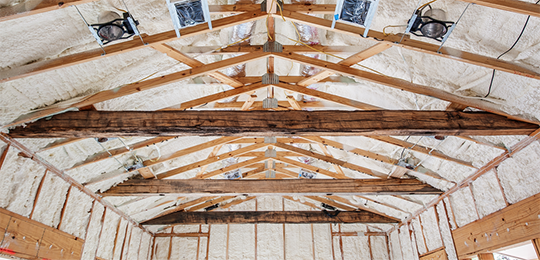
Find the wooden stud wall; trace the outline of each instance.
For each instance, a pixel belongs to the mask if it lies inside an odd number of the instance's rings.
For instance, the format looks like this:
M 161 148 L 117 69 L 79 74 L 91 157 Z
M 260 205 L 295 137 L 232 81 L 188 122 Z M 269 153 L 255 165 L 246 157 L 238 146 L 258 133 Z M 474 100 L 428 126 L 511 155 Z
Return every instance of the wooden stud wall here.
M 0 245 L 0 253 L 21 257 L 22 258 L 33 259 L 37 257 L 45 259 L 77 259 L 81 257 L 84 240 L 30 219 L 4 209 L 0 208 L 0 234 L 2 234 L 2 241 Z

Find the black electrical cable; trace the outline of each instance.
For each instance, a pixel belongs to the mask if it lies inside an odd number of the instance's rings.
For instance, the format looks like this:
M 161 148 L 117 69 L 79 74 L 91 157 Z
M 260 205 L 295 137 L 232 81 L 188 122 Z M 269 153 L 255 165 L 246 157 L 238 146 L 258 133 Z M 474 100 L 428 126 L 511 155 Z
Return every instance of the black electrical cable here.
M 506 51 L 497 57 L 497 59 L 499 59 L 504 55 L 513 49 L 518 42 L 522 36 L 526 28 L 528 23 L 531 16 L 529 15 L 518 37 L 512 46 Z M 495 69 L 493 69 L 492 76 L 491 78 L 489 87 L 488 92 L 484 97 L 485 98 L 489 96 L 491 92 L 493 82 L 495 74 Z M 538 4 L 540 1 L 540 0 L 539 0 L 534 4 Z

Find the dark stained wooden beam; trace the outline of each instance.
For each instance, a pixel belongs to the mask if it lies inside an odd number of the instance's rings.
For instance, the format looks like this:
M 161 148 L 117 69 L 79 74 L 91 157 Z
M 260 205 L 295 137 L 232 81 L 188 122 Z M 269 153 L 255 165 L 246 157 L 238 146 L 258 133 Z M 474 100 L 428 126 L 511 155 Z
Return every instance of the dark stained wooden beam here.
M 209 194 L 229 195 L 248 194 L 266 195 L 271 194 L 291 194 L 314 195 L 326 195 L 330 194 L 349 195 L 357 194 L 372 195 L 378 195 L 441 194 L 441 191 L 429 185 L 415 179 L 309 179 L 275 180 L 268 179 L 262 180 L 207 180 L 185 179 L 157 180 L 158 179 L 134 179 L 118 184 L 100 195 L 107 196 L 132 196 L 147 195 L 170 194 L 183 194 L 207 196 Z
M 240 211 L 236 212 L 230 211 L 228 212 L 177 212 L 140 223 L 144 225 L 160 225 L 183 224 L 244 224 L 267 223 L 282 223 L 293 224 L 316 223 L 397 223 L 396 220 L 365 211 L 348 211 L 340 212 L 332 218 L 331 214 L 335 214 L 333 211 L 328 214 L 323 212 L 311 211 Z
M 13 138 L 90 137 L 143 136 L 188 136 L 192 135 L 205 136 L 231 136 L 312 135 L 342 136 L 361 135 L 442 135 L 446 136 L 457 135 L 528 135 L 539 127 L 535 124 L 517 121 L 485 112 L 429 111 L 406 111 L 388 110 L 366 111 L 332 111 L 214 111 L 210 113 L 203 111 L 90 111 L 68 112 L 27 124 L 25 127 L 18 127 L 9 132 Z

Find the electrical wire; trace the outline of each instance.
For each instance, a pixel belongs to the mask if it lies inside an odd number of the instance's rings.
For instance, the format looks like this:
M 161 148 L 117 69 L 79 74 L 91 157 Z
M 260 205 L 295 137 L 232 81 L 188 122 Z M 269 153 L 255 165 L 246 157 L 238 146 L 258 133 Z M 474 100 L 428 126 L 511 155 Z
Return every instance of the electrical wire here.
M 424 10 L 422 9 L 429 5 L 437 1 L 438 0 L 433 0 L 419 7 L 418 10 Z
M 388 25 L 384 27 L 383 30 L 383 34 L 384 36 L 388 36 L 389 34 L 390 33 L 386 33 L 386 28 L 391 28 L 402 27 L 406 27 L 409 25 Z
M 529 15 L 527 18 L 525 23 L 518 37 L 512 46 L 506 51 L 497 57 L 497 59 L 499 59 L 513 49 L 521 38 L 527 26 L 531 16 Z M 489 96 L 491 92 L 494 78 L 495 74 L 495 69 L 493 69 L 489 87 L 488 89 L 488 93 L 483 97 L 485 98 Z M 539 0 L 534 4 L 538 4 L 540 1 L 540 0 Z

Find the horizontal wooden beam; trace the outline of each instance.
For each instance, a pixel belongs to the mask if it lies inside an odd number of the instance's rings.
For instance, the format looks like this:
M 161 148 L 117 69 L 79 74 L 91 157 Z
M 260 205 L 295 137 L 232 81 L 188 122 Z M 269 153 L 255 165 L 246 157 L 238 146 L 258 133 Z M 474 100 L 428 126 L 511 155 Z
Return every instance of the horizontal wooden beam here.
M 401 47 L 425 53 L 439 56 L 475 65 L 519 75 L 533 78 L 540 79 L 540 74 L 531 70 L 519 66 L 510 62 L 447 47 L 443 47 L 439 49 L 439 44 L 431 44 L 423 41 L 411 39 L 407 37 L 402 38 L 401 35 L 386 35 L 382 32 L 370 29 L 367 38 L 376 41 L 385 41 L 397 47 Z M 340 22 L 336 23 L 335 28 L 331 30 L 332 20 L 329 20 L 292 11 L 283 10 L 283 15 L 287 20 L 345 34 L 356 37 L 361 37 L 364 32 L 364 28 L 357 26 Z M 280 14 L 274 14 L 275 17 L 279 17 Z
M 528 135 L 539 127 L 534 124 L 511 120 L 499 115 L 482 112 L 430 111 L 403 111 L 380 110 L 376 111 L 214 111 L 210 113 L 202 111 L 170 111 L 156 112 L 134 111 L 91 111 L 69 112 L 57 115 L 47 120 L 43 119 L 11 130 L 10 135 L 16 138 L 86 137 L 145 136 L 187 136 L 191 135 L 224 136 L 308 135 L 350 136 L 355 135 L 502 135 Z
M 268 223 L 303 224 L 308 223 L 395 223 L 398 221 L 366 211 L 349 211 L 339 212 L 336 216 L 332 216 L 333 212 L 328 214 L 323 212 L 311 211 L 238 211 L 236 212 L 231 211 L 227 212 L 177 212 L 140 223 L 144 225 L 158 225 L 181 224 L 245 224 Z
M 505 116 L 516 120 L 532 122 L 532 120 L 522 118 L 522 117 L 511 115 L 503 111 L 497 106 L 492 103 L 485 100 L 465 97 L 436 88 L 413 83 L 405 80 L 382 75 L 353 68 L 347 66 L 326 61 L 294 53 L 272 53 L 276 56 L 290 61 L 297 62 L 342 74 L 359 78 L 367 81 L 418 94 L 429 96 L 443 100 L 460 104 Z
M 118 184 L 102 194 L 104 196 L 131 196 L 167 194 L 190 195 L 206 195 L 210 194 L 229 195 L 247 194 L 258 195 L 284 194 L 321 195 L 333 194 L 350 195 L 356 195 L 360 194 L 369 195 L 402 195 L 441 194 L 441 191 L 427 184 L 415 179 L 307 179 L 281 180 L 200 180 L 192 179 L 188 180 L 182 179 L 166 180 L 146 179 L 148 180 L 134 179 Z

